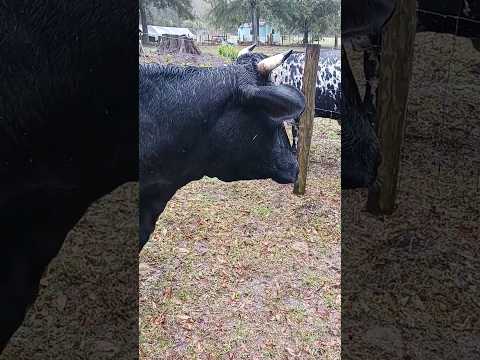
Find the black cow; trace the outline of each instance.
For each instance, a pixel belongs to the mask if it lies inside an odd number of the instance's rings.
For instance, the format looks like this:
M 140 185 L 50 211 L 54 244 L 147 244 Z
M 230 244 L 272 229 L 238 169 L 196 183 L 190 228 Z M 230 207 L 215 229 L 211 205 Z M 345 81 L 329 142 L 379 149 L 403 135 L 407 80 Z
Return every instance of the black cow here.
M 136 69 L 137 20 L 131 15 L 138 13 L 138 6 L 130 2 L 84 0 L 71 2 L 27 0 L 5 0 L 0 5 L 0 230 L 1 237 L 0 282 L 0 349 L 4 346 L 23 320 L 28 305 L 34 301 L 43 271 L 59 250 L 66 236 L 92 202 L 124 183 L 138 179 L 138 108 L 136 103 L 138 84 Z
M 270 178 L 279 183 L 293 183 L 298 176 L 298 164 L 294 150 L 290 144 L 284 126 L 284 121 L 299 117 L 304 110 L 305 100 L 301 92 L 292 86 L 284 85 L 276 86 L 268 80 L 272 69 L 281 64 L 292 51 L 261 60 L 253 59 L 244 63 L 215 68 L 205 68 L 152 65 L 140 65 L 139 72 L 140 154 L 140 249 L 144 246 L 153 230 L 156 221 L 170 199 L 179 188 L 192 181 L 200 179 L 204 176 L 216 177 L 223 181 L 231 181 Z

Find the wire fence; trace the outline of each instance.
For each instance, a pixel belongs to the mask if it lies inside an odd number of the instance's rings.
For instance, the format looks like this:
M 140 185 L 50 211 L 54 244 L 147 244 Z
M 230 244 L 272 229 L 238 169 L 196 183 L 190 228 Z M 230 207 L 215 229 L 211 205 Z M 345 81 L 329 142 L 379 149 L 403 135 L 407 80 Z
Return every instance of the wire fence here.
M 417 8 L 417 20 L 435 20 L 434 25 L 427 28 L 427 31 L 440 34 L 450 34 L 455 36 L 443 45 L 449 50 L 444 53 L 448 58 L 446 70 L 444 77 L 445 85 L 441 97 L 439 113 L 440 120 L 434 131 L 432 138 L 432 147 L 433 153 L 440 154 L 448 141 L 452 130 L 451 125 L 451 110 L 456 111 L 450 104 L 457 102 L 459 94 L 455 87 L 456 75 L 455 71 L 456 62 L 460 54 L 457 54 L 460 45 L 458 44 L 459 38 L 469 38 L 473 40 L 480 38 L 480 14 L 466 14 L 468 5 L 465 0 L 456 15 L 439 12 L 421 8 Z M 441 175 L 444 164 L 442 159 L 432 159 L 435 163 L 435 168 L 437 172 L 434 176 L 434 187 L 438 189 L 442 188 L 443 177 Z M 468 121 L 466 120 L 457 124 L 458 125 L 463 124 L 462 132 L 468 133 Z M 398 180 L 399 188 L 404 180 L 408 183 L 409 179 L 405 179 L 400 176 Z M 445 26 L 450 22 L 449 26 Z M 476 176 L 480 175 L 480 171 Z

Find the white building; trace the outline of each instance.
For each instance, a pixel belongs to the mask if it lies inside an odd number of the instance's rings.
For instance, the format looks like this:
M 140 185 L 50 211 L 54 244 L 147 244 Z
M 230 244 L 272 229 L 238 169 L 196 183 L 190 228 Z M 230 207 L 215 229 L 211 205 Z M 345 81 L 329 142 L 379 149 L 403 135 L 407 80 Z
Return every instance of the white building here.
M 158 41 L 159 36 L 166 36 L 170 35 L 181 36 L 185 36 L 194 39 L 194 35 L 188 28 L 170 27 L 164 27 L 152 25 L 147 25 L 148 31 L 149 41 Z M 142 31 L 142 26 L 143 25 L 139 24 L 139 30 Z

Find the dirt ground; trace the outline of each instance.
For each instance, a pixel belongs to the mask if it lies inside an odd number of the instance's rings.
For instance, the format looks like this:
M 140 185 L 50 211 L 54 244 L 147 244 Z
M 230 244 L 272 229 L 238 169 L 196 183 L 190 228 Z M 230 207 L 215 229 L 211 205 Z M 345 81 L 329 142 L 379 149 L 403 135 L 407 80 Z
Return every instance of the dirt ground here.
M 479 169 L 480 162 L 478 147 L 480 143 L 479 120 L 480 104 L 479 99 L 480 53 L 473 48 L 470 40 L 449 35 L 420 33 L 416 35 L 415 56 L 399 175 L 398 208 L 392 216 L 374 217 L 364 211 L 366 199 L 366 191 L 343 191 L 342 198 L 342 327 L 345 335 L 341 358 L 350 359 L 480 359 L 480 325 L 478 291 L 480 268 L 479 223 L 480 216 Z M 355 73 L 361 80 L 361 66 L 357 66 Z M 361 54 L 355 54 L 358 61 Z
M 140 359 L 340 359 L 340 128 L 335 120 L 316 118 L 312 141 L 311 160 L 306 195 L 300 197 L 293 194 L 291 185 L 280 185 L 268 180 L 225 183 L 209 178 L 189 184 L 175 195 L 158 221 L 153 237 L 144 249 L 140 258 Z M 207 62 L 219 61 L 213 47 L 201 49 Z M 201 63 L 201 57 L 182 56 L 171 61 Z M 277 53 L 284 50 L 277 47 L 257 50 L 266 53 Z
M 218 51 L 219 45 L 203 45 L 199 46 L 202 55 L 188 54 L 158 54 L 154 46 L 144 46 L 145 56 L 140 56 L 140 62 L 150 63 L 151 62 L 158 62 L 166 64 L 174 64 L 200 66 L 219 66 L 231 62 L 227 59 L 219 56 Z M 299 52 L 305 52 L 305 46 L 296 44 L 295 45 L 275 46 L 260 45 L 256 47 L 254 51 L 268 55 L 273 55 L 292 49 Z M 334 46 L 328 42 L 322 46 L 322 49 L 329 49 Z M 240 50 L 246 46 L 236 46 L 236 48 Z

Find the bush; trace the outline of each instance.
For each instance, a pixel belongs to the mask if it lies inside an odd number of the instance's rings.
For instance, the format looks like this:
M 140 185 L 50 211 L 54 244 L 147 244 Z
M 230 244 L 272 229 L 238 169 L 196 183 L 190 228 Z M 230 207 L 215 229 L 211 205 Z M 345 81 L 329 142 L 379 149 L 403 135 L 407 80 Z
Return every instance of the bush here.
M 219 47 L 218 50 L 219 55 L 220 55 L 231 60 L 231 61 L 235 61 L 237 57 L 239 50 L 233 46 L 224 44 Z

